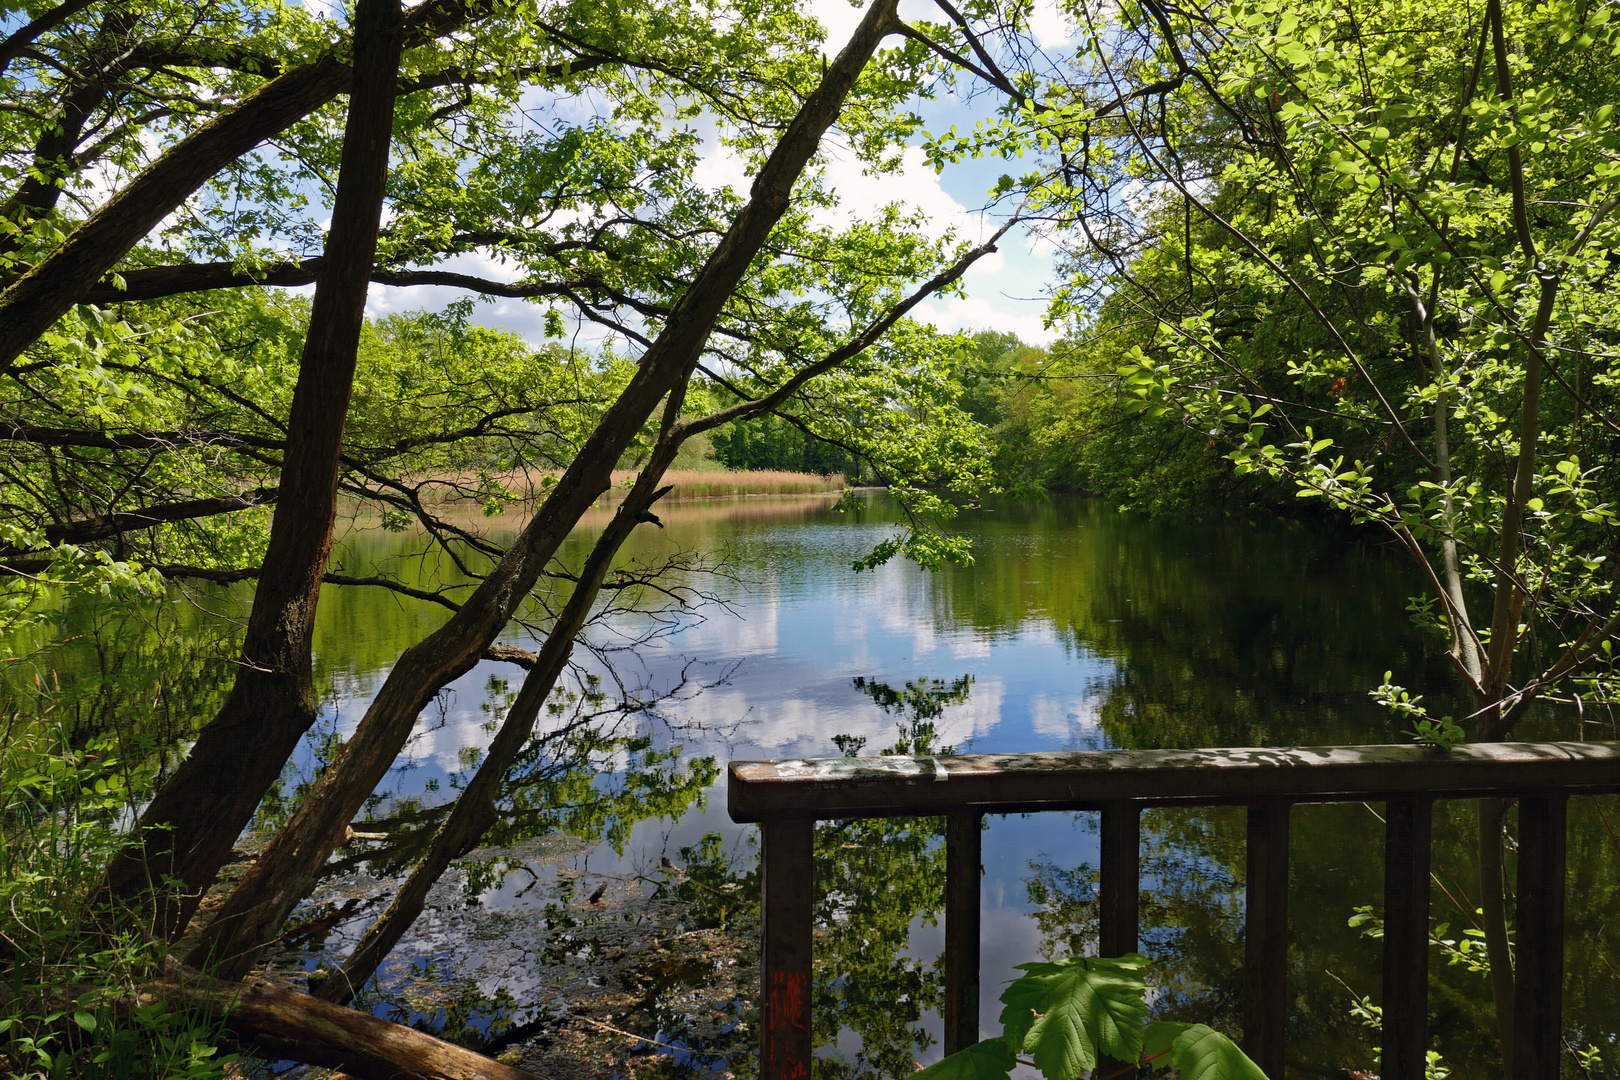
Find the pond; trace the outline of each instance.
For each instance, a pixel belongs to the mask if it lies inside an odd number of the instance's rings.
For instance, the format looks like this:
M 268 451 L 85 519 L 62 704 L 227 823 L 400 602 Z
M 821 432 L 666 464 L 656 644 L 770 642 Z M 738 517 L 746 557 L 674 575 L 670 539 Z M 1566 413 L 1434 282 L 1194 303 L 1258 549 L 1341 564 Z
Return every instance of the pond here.
M 1410 622 L 1406 600 L 1418 587 L 1402 557 L 1368 538 L 1300 522 L 1152 522 L 1076 496 L 1000 505 L 959 522 L 974 544 L 974 565 L 929 573 L 899 562 L 859 574 L 850 565 L 898 527 L 895 508 L 876 492 L 840 512 L 826 496 L 664 505 L 663 528 L 638 528 L 615 583 L 666 562 L 691 609 L 649 592 L 589 628 L 574 697 L 556 699 L 554 723 L 632 694 L 647 707 L 609 720 L 628 741 L 604 748 L 611 774 L 580 786 L 550 779 L 515 797 L 532 811 L 542 796 L 574 808 L 528 814 L 435 891 L 435 907 L 385 971 L 373 1006 L 562 1070 L 545 1052 L 585 1033 L 634 1032 L 644 1057 L 603 1057 L 605 1074 L 714 1070 L 748 1076 L 754 829 L 731 824 L 724 809 L 726 760 L 917 749 L 958 752 L 1388 742 L 1406 738 L 1367 693 L 1385 674 L 1448 711 L 1459 704 L 1440 648 Z M 938 1058 L 943 825 L 925 820 L 826 824 L 817 833 L 819 904 L 817 1026 L 829 1045 L 817 1066 L 824 1078 L 866 1069 L 897 1077 Z M 1357 908 L 1382 901 L 1381 805 L 1296 808 L 1292 841 L 1289 1076 L 1322 1078 L 1377 1071 L 1372 1032 L 1356 1010 L 1380 991 L 1379 943 L 1349 923 Z M 1244 817 L 1241 809 L 1149 811 L 1143 827 L 1143 951 L 1154 959 L 1155 1013 L 1240 1031 Z M 984 840 L 982 1033 L 999 1033 L 997 995 L 1017 963 L 1095 950 L 1098 837 L 1094 814 L 989 817 Z M 328 705 L 281 790 L 285 801 L 357 721 L 395 655 L 446 617 L 445 609 L 375 588 L 327 587 L 318 616 L 317 667 Z M 1603 1050 L 1590 1075 L 1620 1075 L 1617 930 L 1609 923 L 1620 865 L 1613 802 L 1578 799 L 1572 805 L 1568 1031 Z M 523 672 L 489 660 L 439 698 L 370 811 L 405 836 L 469 774 Z M 1491 1018 L 1483 975 L 1433 958 L 1434 1041 L 1457 1077 L 1489 1075 Z M 1434 915 L 1449 939 L 1466 940 L 1474 891 L 1472 805 L 1441 803 L 1436 812 Z M 383 571 L 424 587 L 454 574 L 419 536 L 354 525 L 341 537 L 333 562 L 349 575 Z M 357 848 L 310 910 L 332 912 L 403 873 L 402 860 Z M 1525 738 L 1616 738 L 1610 722 L 1544 711 L 1522 732 Z M 577 567 L 606 514 L 576 529 L 559 560 Z M 354 917 L 327 944 L 328 958 L 365 920 Z M 607 813 L 582 813 L 592 794 L 618 799 Z M 592 839 L 566 843 L 550 831 L 559 821 Z M 304 951 L 281 961 L 310 968 L 323 955 Z

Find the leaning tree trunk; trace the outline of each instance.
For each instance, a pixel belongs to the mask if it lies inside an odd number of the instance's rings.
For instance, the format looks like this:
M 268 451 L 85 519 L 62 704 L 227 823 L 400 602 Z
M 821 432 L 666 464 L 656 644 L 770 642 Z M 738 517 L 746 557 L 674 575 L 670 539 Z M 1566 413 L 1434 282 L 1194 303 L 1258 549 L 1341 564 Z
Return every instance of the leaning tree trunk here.
M 422 710 L 441 687 L 472 668 L 504 627 L 581 514 L 610 486 L 612 468 L 664 396 L 680 385 L 699 357 L 719 314 L 789 205 L 791 191 L 880 41 L 894 28 L 897 0 L 876 0 L 849 43 L 799 110 L 755 180 L 749 201 L 671 312 L 662 331 L 642 357 L 634 377 L 592 433 L 529 525 L 453 618 L 402 655 L 339 756 L 303 800 L 293 816 L 235 889 L 189 955 L 196 962 L 218 964 L 222 975 L 241 977 L 275 935 L 293 906 L 306 895 L 348 825 L 398 755 Z
M 264 795 L 317 714 L 311 659 L 314 617 L 332 536 L 341 449 L 385 190 L 401 44 L 400 0 L 360 0 L 355 15 L 355 71 L 331 226 L 290 411 L 278 501 L 233 689 L 220 711 L 140 819 L 141 842 L 114 861 L 105 880 L 105 898 L 122 902 L 143 894 L 154 897 L 149 921 L 154 935 L 170 940 L 181 932 Z
M 655 501 L 671 489 L 656 487 L 679 446 L 665 437 L 605 530 L 600 535 L 579 574 L 573 590 L 472 780 L 468 783 L 433 838 L 427 850 L 383 915 L 367 930 L 341 969 L 316 985 L 312 993 L 325 1000 L 347 1005 L 423 911 L 428 892 L 454 860 L 474 848 L 498 817 L 495 801 L 508 770 L 528 743 L 541 708 L 564 669 L 617 552 Z M 669 420 L 679 413 L 679 390 L 665 411 Z

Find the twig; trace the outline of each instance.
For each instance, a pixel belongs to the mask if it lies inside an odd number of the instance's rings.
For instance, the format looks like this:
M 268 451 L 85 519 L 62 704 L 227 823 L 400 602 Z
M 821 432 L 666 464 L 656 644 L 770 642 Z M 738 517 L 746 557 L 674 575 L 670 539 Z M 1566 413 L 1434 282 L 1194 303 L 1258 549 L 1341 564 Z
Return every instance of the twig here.
M 576 1014 L 573 1018 L 580 1021 L 616 1034 L 641 1041 L 649 1044 L 680 1053 L 691 1053 L 690 1049 L 676 1046 L 631 1033 L 581 1015 Z

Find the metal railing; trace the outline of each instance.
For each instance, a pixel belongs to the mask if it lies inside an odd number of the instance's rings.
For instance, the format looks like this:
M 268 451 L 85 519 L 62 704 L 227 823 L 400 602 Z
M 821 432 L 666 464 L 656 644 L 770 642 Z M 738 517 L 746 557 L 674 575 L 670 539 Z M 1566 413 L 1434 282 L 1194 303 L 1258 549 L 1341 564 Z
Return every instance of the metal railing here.
M 1427 1038 L 1430 840 L 1433 803 L 1438 799 L 1517 798 L 1518 820 L 1514 1076 L 1557 1077 L 1561 1044 L 1567 800 L 1572 795 L 1620 792 L 1620 743 L 1498 743 L 1467 745 L 1444 751 L 1409 745 L 1218 749 L 793 760 L 730 763 L 728 798 L 732 820 L 762 825 L 761 1073 L 763 1080 L 809 1080 L 812 1051 L 813 830 L 816 820 L 946 815 L 945 1052 L 979 1041 L 980 828 L 984 813 L 1101 811 L 1100 955 L 1114 956 L 1137 950 L 1140 813 L 1146 806 L 1248 806 L 1243 1047 L 1273 1080 L 1283 1080 L 1286 1010 L 1289 809 L 1295 804 L 1370 801 L 1387 803 L 1384 894 L 1382 1074 L 1385 1080 L 1423 1080 Z

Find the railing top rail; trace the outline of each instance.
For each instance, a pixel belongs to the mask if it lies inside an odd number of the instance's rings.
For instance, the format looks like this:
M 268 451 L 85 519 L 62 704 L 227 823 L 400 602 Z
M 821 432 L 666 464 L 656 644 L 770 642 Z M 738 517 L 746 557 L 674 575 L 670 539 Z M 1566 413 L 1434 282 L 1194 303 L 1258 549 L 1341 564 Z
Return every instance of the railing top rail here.
M 1576 794 L 1620 791 L 1620 742 L 1472 743 L 1446 751 L 1415 745 L 1382 745 L 992 754 L 937 757 L 830 758 L 731 762 L 728 772 L 728 808 L 733 821 L 744 822 L 920 815 L 969 810 L 996 813 L 1097 809 L 1126 801 L 1149 805 L 1208 805 L 1513 796 L 1534 792 Z

